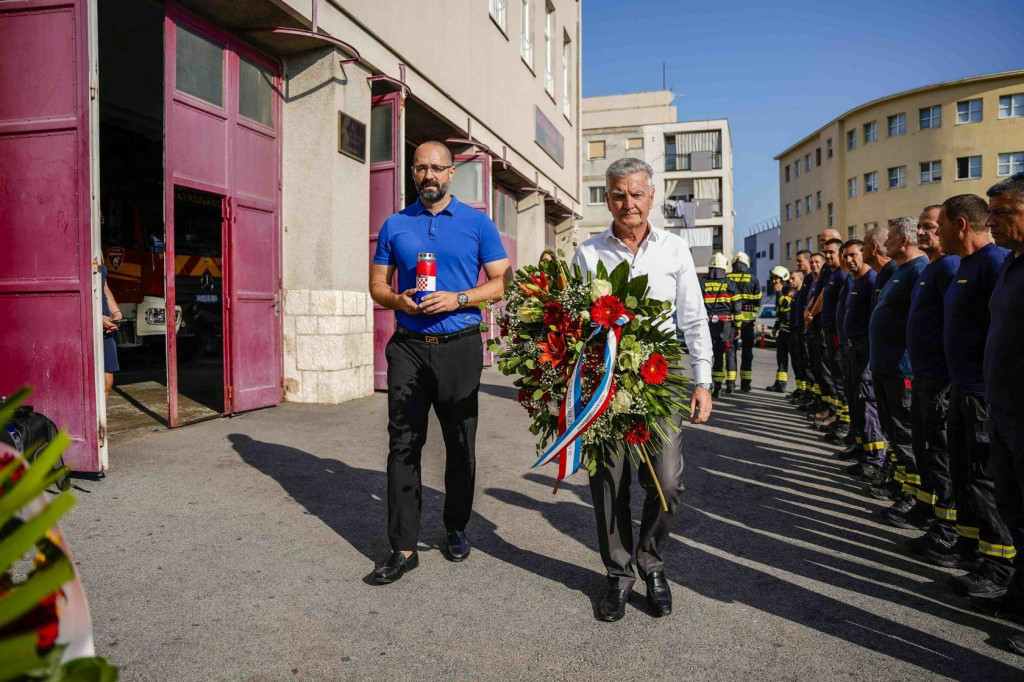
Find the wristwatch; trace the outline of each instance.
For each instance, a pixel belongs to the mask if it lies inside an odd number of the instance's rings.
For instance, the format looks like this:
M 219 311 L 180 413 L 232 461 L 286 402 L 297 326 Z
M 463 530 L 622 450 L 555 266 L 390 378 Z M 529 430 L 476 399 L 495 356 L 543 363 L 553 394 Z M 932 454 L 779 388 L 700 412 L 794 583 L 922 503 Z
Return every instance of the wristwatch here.
M 694 387 L 706 389 L 708 392 L 712 392 L 714 388 L 713 383 L 696 383 Z
M 468 296 L 465 292 L 461 292 L 457 294 L 457 300 L 460 307 L 464 307 L 464 306 L 468 305 Z

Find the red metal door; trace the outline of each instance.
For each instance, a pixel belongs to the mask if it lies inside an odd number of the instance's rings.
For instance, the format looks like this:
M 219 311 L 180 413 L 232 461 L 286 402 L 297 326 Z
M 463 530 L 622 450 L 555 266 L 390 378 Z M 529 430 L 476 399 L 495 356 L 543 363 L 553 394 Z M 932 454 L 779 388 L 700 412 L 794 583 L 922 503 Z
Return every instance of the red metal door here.
M 385 220 L 401 208 L 401 185 L 403 177 L 401 169 L 402 150 L 401 119 L 402 100 L 400 93 L 396 92 L 372 98 L 370 136 L 370 180 L 369 253 L 371 261 L 376 250 L 379 232 Z M 374 355 L 374 390 L 387 390 L 387 363 L 384 349 L 394 331 L 395 319 L 393 310 L 374 304 L 374 326 L 373 333 Z
M 94 353 L 99 336 L 92 259 L 89 116 L 90 98 L 87 2 L 83 0 L 0 2 L 0 300 L 4 357 L 0 365 L 0 394 L 8 394 L 25 382 L 35 387 L 32 405 L 69 432 L 73 443 L 64 458 L 75 470 L 100 471 L 97 410 L 99 393 Z
M 283 399 L 283 351 L 280 312 L 281 291 L 280 234 L 280 79 L 278 65 L 235 39 L 169 2 L 165 29 L 166 183 L 166 225 L 174 226 L 173 187 L 182 186 L 226 196 L 223 300 L 225 359 L 226 411 L 237 412 L 276 404 Z M 168 378 L 171 425 L 178 425 L 173 270 L 175 261 L 173 231 L 168 229 L 166 242 L 168 333 Z M 187 64 L 186 72 L 178 74 L 178 64 Z

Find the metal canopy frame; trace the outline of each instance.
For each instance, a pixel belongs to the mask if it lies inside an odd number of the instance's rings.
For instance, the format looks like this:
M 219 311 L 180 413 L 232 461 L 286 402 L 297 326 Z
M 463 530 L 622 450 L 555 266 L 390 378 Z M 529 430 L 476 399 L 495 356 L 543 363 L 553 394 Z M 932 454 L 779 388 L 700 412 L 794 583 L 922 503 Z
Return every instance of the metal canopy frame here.
M 291 35 L 321 40 L 341 49 L 352 57 L 340 60 L 341 65 L 357 63 L 363 60 L 358 51 L 351 45 L 335 37 L 320 33 L 318 29 L 318 0 L 312 0 L 312 25 L 310 29 L 281 27 L 269 28 L 254 28 L 247 31 L 253 33 L 272 33 L 282 35 Z

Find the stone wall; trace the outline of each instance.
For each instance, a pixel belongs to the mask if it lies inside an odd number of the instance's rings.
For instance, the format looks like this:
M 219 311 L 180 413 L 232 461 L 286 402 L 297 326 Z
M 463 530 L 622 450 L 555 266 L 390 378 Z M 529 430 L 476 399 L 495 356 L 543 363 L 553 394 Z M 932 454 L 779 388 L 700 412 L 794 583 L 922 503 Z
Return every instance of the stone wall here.
M 367 292 L 293 289 L 285 291 L 284 350 L 285 400 L 296 402 L 334 404 L 370 395 L 373 391 L 373 302 Z

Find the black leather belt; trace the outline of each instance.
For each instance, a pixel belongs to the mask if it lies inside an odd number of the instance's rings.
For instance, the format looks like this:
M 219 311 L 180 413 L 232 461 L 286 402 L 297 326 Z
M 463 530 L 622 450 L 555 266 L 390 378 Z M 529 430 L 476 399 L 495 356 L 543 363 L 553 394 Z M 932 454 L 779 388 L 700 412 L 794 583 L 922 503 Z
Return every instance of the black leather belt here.
M 457 332 L 442 334 L 425 334 L 412 331 L 396 325 L 395 333 L 433 345 L 439 345 L 444 344 L 473 335 L 479 335 L 481 332 L 479 325 L 473 325 Z

